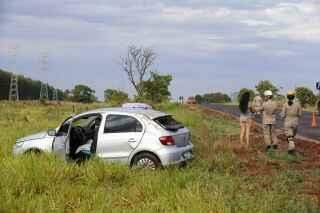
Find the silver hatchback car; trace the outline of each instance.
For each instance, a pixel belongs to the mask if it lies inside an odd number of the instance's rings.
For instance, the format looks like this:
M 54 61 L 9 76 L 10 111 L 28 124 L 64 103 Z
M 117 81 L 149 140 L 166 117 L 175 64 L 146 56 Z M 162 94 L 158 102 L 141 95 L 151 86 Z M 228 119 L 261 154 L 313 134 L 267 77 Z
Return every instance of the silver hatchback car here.
M 93 155 L 109 161 L 114 161 L 126 163 L 130 166 L 153 168 L 177 164 L 184 164 L 193 158 L 193 147 L 189 130 L 179 123 L 170 115 L 166 113 L 150 109 L 118 108 L 104 108 L 90 111 L 74 116 L 68 118 L 56 129 L 28 136 L 17 140 L 14 146 L 13 151 L 15 155 L 31 152 L 52 152 L 67 160 L 72 160 L 81 161 L 88 158 Z

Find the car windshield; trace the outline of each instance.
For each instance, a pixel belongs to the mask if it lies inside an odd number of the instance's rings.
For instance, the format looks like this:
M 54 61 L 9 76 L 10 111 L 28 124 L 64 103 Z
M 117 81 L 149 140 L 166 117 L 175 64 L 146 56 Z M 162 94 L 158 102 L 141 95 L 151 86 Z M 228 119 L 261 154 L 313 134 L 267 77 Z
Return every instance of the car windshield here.
M 168 115 L 166 116 L 159 117 L 154 119 L 154 121 L 164 128 L 165 129 L 171 131 L 176 131 L 182 128 L 184 128 L 184 126 L 173 118 L 172 116 Z
M 74 121 L 72 124 L 73 128 L 75 126 L 86 127 L 95 120 L 97 119 L 98 116 L 99 118 L 98 114 L 97 116 L 93 116 L 83 117 Z

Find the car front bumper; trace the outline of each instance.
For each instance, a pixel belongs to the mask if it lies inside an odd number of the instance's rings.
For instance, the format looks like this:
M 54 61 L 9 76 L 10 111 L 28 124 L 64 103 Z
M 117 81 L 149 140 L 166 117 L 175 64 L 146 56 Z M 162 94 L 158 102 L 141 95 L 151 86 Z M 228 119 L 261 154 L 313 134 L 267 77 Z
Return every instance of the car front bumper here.
M 22 154 L 24 150 L 23 151 L 23 147 L 24 143 L 22 142 L 23 143 L 18 143 L 14 144 L 13 148 L 12 152 L 13 150 L 13 155 L 16 156 Z
M 162 149 L 157 152 L 157 154 L 160 159 L 163 166 L 167 166 L 172 165 L 181 164 L 188 161 L 192 160 L 194 158 L 193 151 L 193 145 L 191 144 L 184 147 L 167 147 Z

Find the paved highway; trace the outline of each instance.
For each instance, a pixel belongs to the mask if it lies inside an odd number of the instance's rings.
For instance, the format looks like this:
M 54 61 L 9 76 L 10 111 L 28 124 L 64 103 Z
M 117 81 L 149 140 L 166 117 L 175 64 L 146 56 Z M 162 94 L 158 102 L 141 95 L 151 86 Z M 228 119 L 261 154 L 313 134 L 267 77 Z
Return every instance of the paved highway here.
M 311 123 L 312 113 L 308 112 L 303 112 L 302 118 L 300 120 L 298 132 L 299 135 L 311 139 L 320 141 L 320 118 L 318 115 L 317 119 L 319 128 L 312 128 L 310 127 Z M 235 116 L 239 116 L 240 114 L 240 110 L 239 112 L 238 106 L 232 106 L 220 104 L 205 104 L 203 105 L 209 108 L 231 114 Z M 283 128 L 283 121 L 279 116 L 277 119 L 277 127 L 279 128 Z M 260 124 L 261 122 L 261 117 L 256 119 Z

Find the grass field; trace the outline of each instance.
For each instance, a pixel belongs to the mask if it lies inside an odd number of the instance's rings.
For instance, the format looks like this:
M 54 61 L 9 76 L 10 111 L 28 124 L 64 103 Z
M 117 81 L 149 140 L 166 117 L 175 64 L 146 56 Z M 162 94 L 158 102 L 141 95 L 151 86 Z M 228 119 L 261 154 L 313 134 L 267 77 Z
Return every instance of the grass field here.
M 108 164 L 97 159 L 92 160 L 82 166 L 63 162 L 50 155 L 27 155 L 14 158 L 11 151 L 16 139 L 25 135 L 57 126 L 66 116 L 72 113 L 72 104 L 54 105 L 40 105 L 36 103 L 28 103 L 10 104 L 6 102 L 0 102 L 0 212 L 255 212 L 320 212 L 320 199 L 307 193 L 303 193 L 306 182 L 306 177 L 303 173 L 292 168 L 286 156 L 276 158 L 264 154 L 250 155 L 255 150 L 245 151 L 237 146 L 239 130 L 237 122 L 196 107 L 191 108 L 172 104 L 157 107 L 172 114 L 192 130 L 196 158 L 186 169 L 170 168 L 157 171 L 129 170 L 126 166 Z M 81 111 L 99 106 L 97 105 L 76 105 L 76 111 Z M 319 178 L 320 170 L 315 170 L 308 178 Z M 281 170 L 280 163 L 288 166 Z M 242 157 L 241 153 L 250 153 Z M 251 162 L 257 163 L 254 168 Z M 255 159 L 250 159 L 253 155 Z

